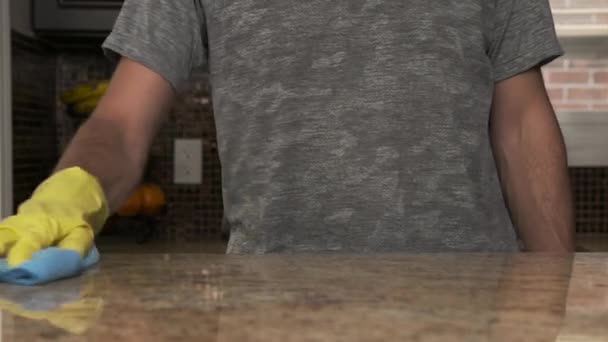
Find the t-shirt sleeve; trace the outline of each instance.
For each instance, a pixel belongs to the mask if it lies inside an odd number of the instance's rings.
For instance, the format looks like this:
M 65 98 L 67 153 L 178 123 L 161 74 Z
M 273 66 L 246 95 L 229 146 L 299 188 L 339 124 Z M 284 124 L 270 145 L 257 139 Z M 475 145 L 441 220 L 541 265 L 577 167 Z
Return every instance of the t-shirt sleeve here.
M 551 10 L 548 0 L 496 0 L 494 29 L 490 52 L 490 57 L 492 61 L 495 81 L 503 80 L 535 67 L 544 65 L 562 55 L 563 51 L 557 38 Z
M 206 53 L 203 40 L 204 34 L 204 17 L 199 0 L 126 0 L 114 26 L 113 30 L 103 43 L 102 47 L 106 55 L 115 61 L 121 56 L 131 59 L 147 67 L 161 75 L 178 91 L 190 76 L 192 70 L 206 62 Z

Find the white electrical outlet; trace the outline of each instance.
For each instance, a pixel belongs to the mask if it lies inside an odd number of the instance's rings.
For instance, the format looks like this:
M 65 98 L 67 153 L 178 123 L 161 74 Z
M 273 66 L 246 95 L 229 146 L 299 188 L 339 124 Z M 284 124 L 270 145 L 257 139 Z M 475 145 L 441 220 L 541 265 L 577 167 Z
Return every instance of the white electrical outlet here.
M 174 145 L 174 182 L 177 184 L 202 184 L 202 170 L 203 162 L 202 139 L 176 139 Z

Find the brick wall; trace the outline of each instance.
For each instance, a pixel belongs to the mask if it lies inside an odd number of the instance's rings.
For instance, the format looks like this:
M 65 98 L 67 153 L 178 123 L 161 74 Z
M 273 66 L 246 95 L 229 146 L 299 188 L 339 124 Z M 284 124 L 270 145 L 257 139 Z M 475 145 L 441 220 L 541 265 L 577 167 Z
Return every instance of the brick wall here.
M 583 37 L 571 37 L 562 39 L 563 45 L 567 54 L 544 68 L 545 79 L 550 96 L 555 108 L 558 112 L 567 111 L 608 111 L 608 0 L 551 0 L 556 25 L 558 32 L 576 31 Z M 603 38 L 595 38 L 591 37 L 602 31 L 606 32 Z
M 544 73 L 546 85 L 553 104 L 557 112 L 570 111 L 604 111 L 608 112 L 608 58 L 604 57 L 571 57 L 566 54 L 566 56 L 557 60 L 544 68 L 543 73 Z
M 55 130 L 54 92 L 55 84 L 55 55 L 53 50 L 38 40 L 32 39 L 17 33 L 12 34 L 12 56 L 13 66 L 12 70 L 13 104 L 13 155 L 14 203 L 15 207 L 29 197 L 36 186 L 49 175 L 55 164 L 57 156 L 57 142 Z
M 192 79 L 180 94 L 170 114 L 169 120 L 162 128 L 154 142 L 151 151 L 151 160 L 147 180 L 160 184 L 166 194 L 168 204 L 166 213 L 160 217 L 157 226 L 157 239 L 173 241 L 181 241 L 202 238 L 217 238 L 220 234 L 223 211 L 221 192 L 221 183 L 220 164 L 216 149 L 215 126 L 210 102 L 207 75 L 204 71 L 198 71 L 193 74 Z M 100 53 L 100 49 L 93 50 L 65 51 L 58 53 L 57 74 L 57 94 L 61 94 L 64 90 L 84 82 L 110 78 L 114 66 Z M 203 140 L 203 185 L 178 185 L 173 183 L 173 143 L 176 138 L 197 138 Z M 58 101 L 56 106 L 59 147 L 63 150 L 82 121 L 69 116 L 65 105 Z M 135 235 L 143 227 L 138 221 L 112 217 L 105 230 L 106 234 L 111 234 L 128 237 Z

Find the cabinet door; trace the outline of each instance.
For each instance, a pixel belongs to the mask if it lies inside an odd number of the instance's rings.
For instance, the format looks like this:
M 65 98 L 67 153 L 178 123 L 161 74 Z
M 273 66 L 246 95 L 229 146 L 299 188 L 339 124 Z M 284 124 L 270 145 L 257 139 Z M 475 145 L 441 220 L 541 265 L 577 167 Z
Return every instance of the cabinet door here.
M 123 1 L 119 0 L 33 0 L 33 22 L 35 31 L 42 36 L 56 35 L 71 36 L 77 35 L 82 36 L 89 36 L 93 35 L 104 36 L 111 30 L 122 5 Z

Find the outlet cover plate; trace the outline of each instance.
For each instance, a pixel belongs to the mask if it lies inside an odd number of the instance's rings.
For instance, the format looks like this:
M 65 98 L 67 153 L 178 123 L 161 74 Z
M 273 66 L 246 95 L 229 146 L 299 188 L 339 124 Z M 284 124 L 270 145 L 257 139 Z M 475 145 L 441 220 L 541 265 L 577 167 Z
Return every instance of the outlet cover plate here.
M 201 139 L 176 139 L 174 145 L 174 183 L 179 184 L 202 184 L 203 153 Z

